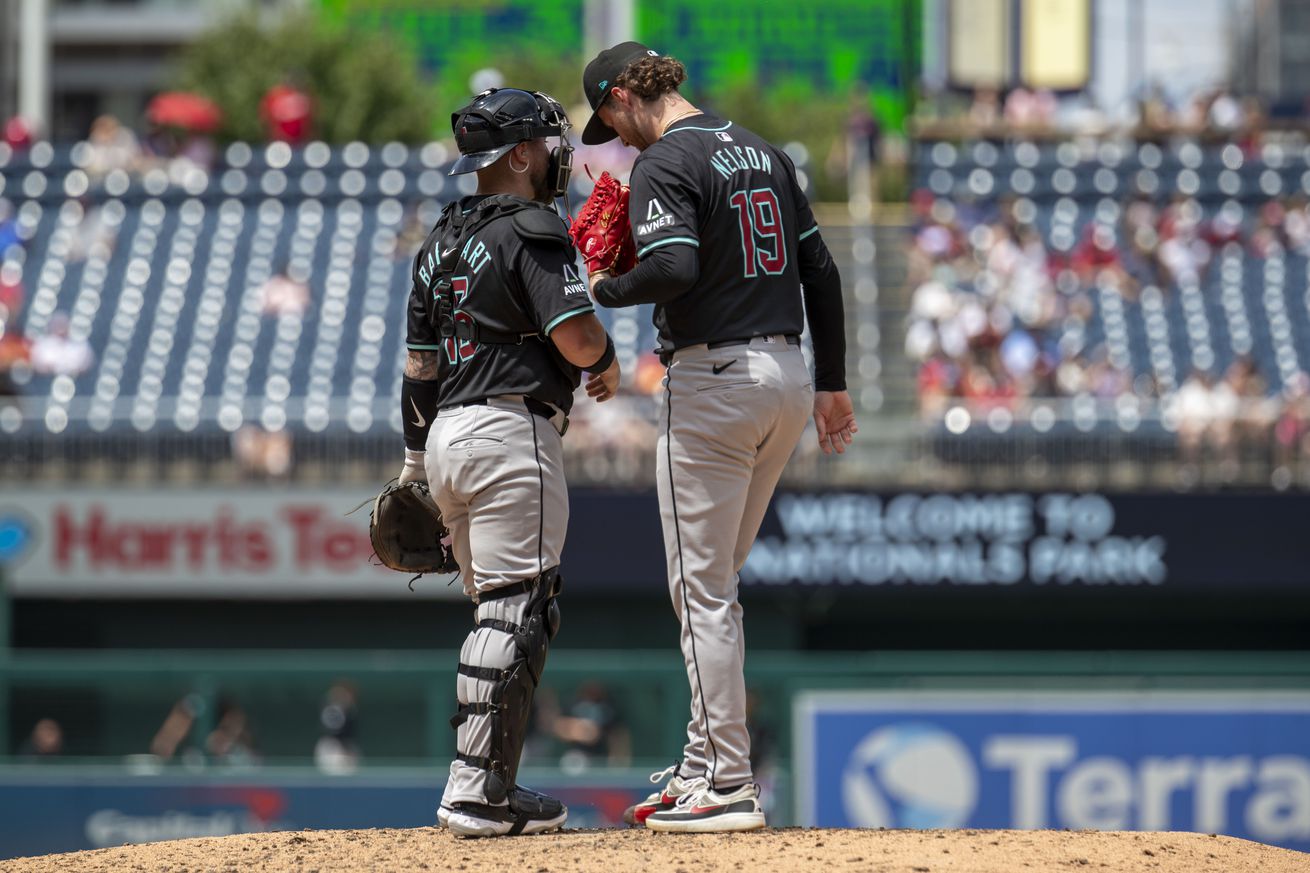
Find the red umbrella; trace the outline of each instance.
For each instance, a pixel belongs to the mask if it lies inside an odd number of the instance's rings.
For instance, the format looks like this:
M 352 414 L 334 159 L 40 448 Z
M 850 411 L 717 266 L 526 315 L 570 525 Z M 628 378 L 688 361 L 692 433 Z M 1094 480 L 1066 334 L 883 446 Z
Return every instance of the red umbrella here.
M 187 92 L 166 92 L 158 95 L 151 100 L 147 108 L 147 119 L 155 125 L 181 128 L 202 133 L 214 131 L 222 121 L 222 114 L 218 106 L 208 99 L 200 95 Z

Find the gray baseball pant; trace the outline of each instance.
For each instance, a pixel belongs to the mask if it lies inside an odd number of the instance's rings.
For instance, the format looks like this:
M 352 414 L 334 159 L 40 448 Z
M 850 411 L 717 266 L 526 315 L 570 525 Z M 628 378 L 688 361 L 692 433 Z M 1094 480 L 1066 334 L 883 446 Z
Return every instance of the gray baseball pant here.
M 525 409 L 520 395 L 491 398 L 485 406 L 452 407 L 438 412 L 428 436 L 426 462 L 430 488 L 452 537 L 452 544 L 465 592 L 476 601 L 477 594 L 532 578 L 559 564 L 569 516 L 561 436 L 557 428 L 564 418 L 561 412 L 554 423 Z M 478 628 L 469 634 L 461 649 L 460 662 L 475 667 L 507 668 L 518 658 L 511 635 L 491 628 Z M 485 771 L 457 760 L 453 761 L 441 804 L 467 801 L 485 803 Z M 458 727 L 457 748 L 470 755 L 487 756 L 491 748 L 491 715 L 472 715 Z M 493 618 L 522 625 L 529 595 L 524 593 L 476 605 L 476 621 Z M 496 682 L 457 675 L 457 697 L 460 702 L 489 702 Z
M 691 715 L 680 773 L 684 778 L 704 776 L 713 787 L 734 786 L 751 780 L 750 743 L 746 725 L 745 639 L 738 593 L 739 572 L 748 555 L 778 481 L 813 411 L 813 385 L 800 348 L 775 335 L 716 349 L 701 345 L 676 351 L 667 372 L 657 451 L 657 482 L 672 602 L 681 624 L 681 641 L 691 692 Z

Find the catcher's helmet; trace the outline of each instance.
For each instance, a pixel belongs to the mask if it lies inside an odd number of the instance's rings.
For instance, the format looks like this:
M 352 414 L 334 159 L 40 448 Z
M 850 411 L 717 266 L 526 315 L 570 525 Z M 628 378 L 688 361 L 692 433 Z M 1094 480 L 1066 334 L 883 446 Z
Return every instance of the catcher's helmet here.
M 460 156 L 450 170 L 450 175 L 462 174 L 485 168 L 493 163 L 519 142 L 550 136 L 564 136 L 571 125 L 561 105 L 554 98 L 542 93 L 509 88 L 493 89 L 480 93 L 466 106 L 452 114 L 452 127 Z

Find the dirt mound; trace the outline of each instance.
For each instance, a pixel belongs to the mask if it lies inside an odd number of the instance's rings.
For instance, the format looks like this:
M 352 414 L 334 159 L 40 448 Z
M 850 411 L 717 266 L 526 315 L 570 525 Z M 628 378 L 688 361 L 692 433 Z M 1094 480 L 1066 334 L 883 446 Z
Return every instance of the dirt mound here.
M 190 839 L 0 862 L 0 873 L 60 870 L 70 873 L 118 873 L 122 871 L 349 871 L 519 871 L 523 873 L 623 873 L 646 870 L 673 873 L 832 871 L 836 873 L 1002 873 L 1078 870 L 1118 873 L 1309 873 L 1310 855 L 1231 838 L 1182 833 L 1011 831 L 902 831 L 775 829 L 732 835 L 661 835 L 643 830 L 577 830 L 549 835 L 464 841 L 436 828 L 283 832 Z

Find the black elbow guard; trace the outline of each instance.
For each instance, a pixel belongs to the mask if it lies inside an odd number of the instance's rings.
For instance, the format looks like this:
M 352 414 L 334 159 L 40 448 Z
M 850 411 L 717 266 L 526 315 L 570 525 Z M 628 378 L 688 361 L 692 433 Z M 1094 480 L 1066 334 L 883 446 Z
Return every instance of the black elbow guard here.
M 437 410 L 439 381 L 433 380 L 418 380 L 405 376 L 402 380 L 401 399 L 403 428 L 405 447 L 417 451 L 425 451 L 427 437 Z

